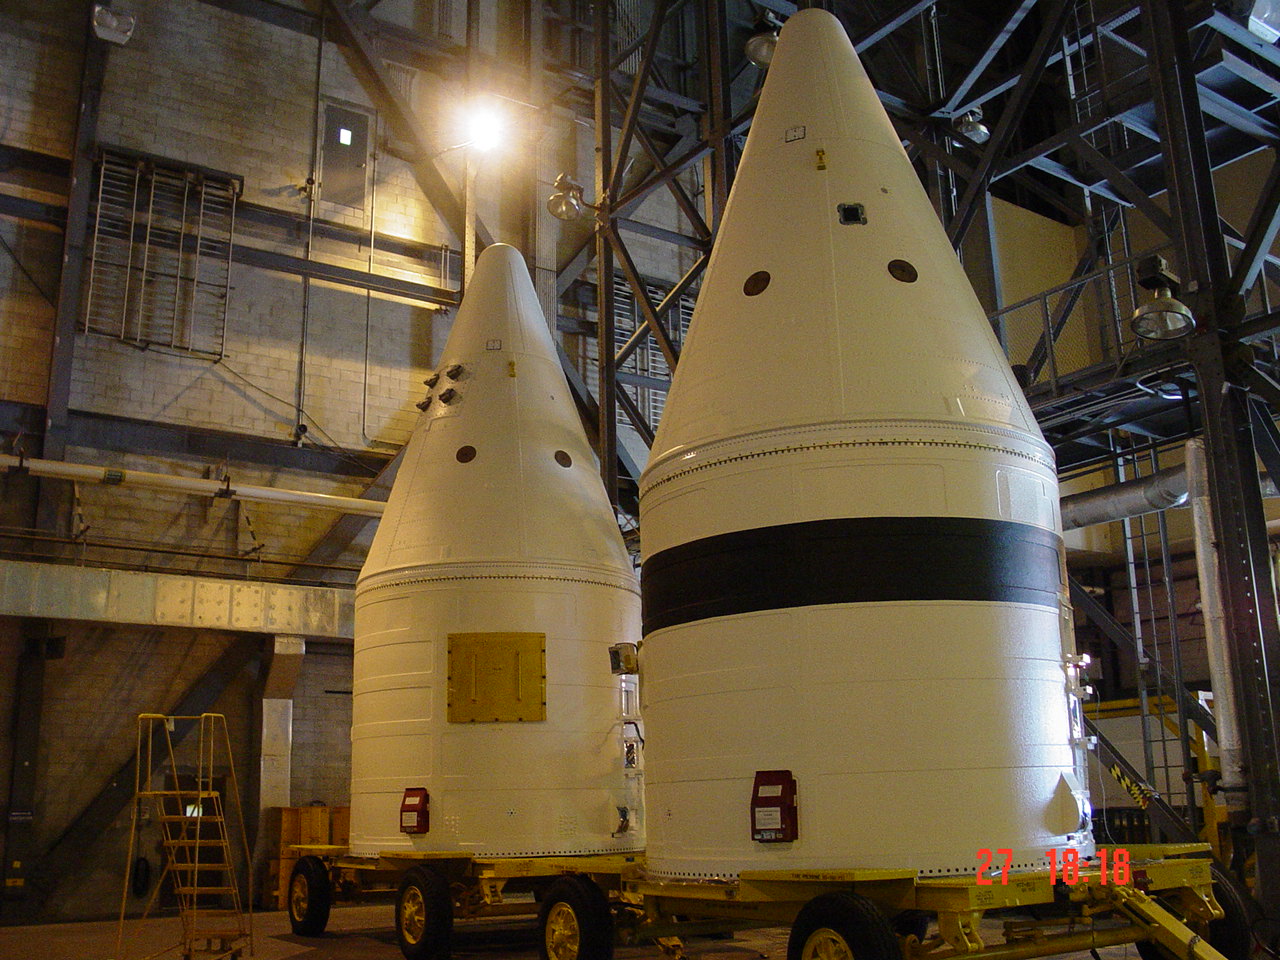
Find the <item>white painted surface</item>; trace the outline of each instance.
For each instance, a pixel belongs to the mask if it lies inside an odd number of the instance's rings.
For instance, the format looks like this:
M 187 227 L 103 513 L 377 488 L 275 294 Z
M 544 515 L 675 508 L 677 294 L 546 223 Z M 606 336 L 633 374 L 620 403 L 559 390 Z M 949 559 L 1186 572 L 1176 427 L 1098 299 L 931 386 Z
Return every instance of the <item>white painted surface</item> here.
M 843 30 L 830 14 L 811 8 L 792 16 L 782 31 L 641 490 L 644 556 L 706 537 L 778 524 L 851 517 L 961 517 L 1009 520 L 1060 534 L 1054 462 L 929 202 Z M 968 601 L 863 603 L 800 607 L 708 619 L 653 631 L 641 650 L 650 820 L 647 867 L 656 876 L 731 876 L 746 868 L 913 867 L 927 874 L 972 873 L 979 848 L 1011 848 L 1015 866 L 1041 867 L 1050 847 L 1092 848 L 1078 714 L 1064 657 L 1073 652 L 1069 618 L 1049 606 Z M 749 804 L 754 771 L 789 768 L 798 779 L 799 841 L 765 845 L 750 840 Z M 867 224 L 840 224 L 839 203 L 863 203 Z M 909 260 L 920 279 L 907 284 L 889 274 L 887 263 Z M 762 269 L 772 276 L 763 294 L 746 296 L 745 279 Z
M 499 243 L 484 250 L 441 360 L 433 401 L 416 428 L 357 587 L 353 714 L 352 850 L 359 855 L 392 848 L 469 851 L 488 855 L 532 855 L 638 849 L 643 843 L 640 784 L 623 773 L 619 684 L 609 671 L 608 645 L 639 639 L 638 587 L 524 263 L 515 249 Z M 447 723 L 447 637 L 451 632 L 545 632 L 547 719 L 540 723 Z M 400 800 L 406 786 L 429 789 L 431 831 L 414 837 L 398 832 Z M 631 808 L 633 829 L 615 837 L 620 807 Z M 475 447 L 474 459 L 460 463 L 457 453 L 464 446 Z M 457 391 L 451 404 L 439 399 L 446 387 Z M 455 381 L 445 373 L 455 363 L 463 368 Z M 556 462 L 556 451 L 569 455 L 570 467 Z

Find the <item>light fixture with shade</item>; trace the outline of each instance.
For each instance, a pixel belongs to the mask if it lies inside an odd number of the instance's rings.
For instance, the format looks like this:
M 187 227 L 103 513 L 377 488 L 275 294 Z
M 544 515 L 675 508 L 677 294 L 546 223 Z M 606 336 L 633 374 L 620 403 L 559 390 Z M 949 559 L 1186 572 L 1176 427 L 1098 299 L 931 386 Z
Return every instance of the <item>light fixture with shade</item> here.
M 772 12 L 765 11 L 752 28 L 752 34 L 744 44 L 744 52 L 750 62 L 758 68 L 763 70 L 768 68 L 777 44 L 782 23 Z
M 1138 337 L 1148 340 L 1170 340 L 1188 336 L 1195 328 L 1195 320 L 1190 308 L 1173 296 L 1170 288 L 1159 288 L 1155 299 L 1138 307 L 1130 322 L 1132 330 Z
M 956 121 L 956 128 L 958 132 L 976 144 L 984 144 L 990 139 L 990 129 L 982 122 L 983 113 L 980 107 L 976 107 L 959 116 Z
M 132 37 L 136 22 L 135 17 L 129 14 L 113 10 L 101 3 L 96 3 L 93 8 L 92 25 L 95 35 L 100 39 L 121 46 L 125 45 Z
M 564 221 L 572 221 L 583 217 L 586 209 L 595 210 L 594 206 L 586 202 L 583 197 L 583 186 L 567 174 L 561 173 L 556 179 L 553 185 L 554 191 L 547 201 L 547 210 L 552 216 Z
M 1180 280 L 1169 268 L 1168 262 L 1158 254 L 1138 262 L 1138 282 L 1140 286 L 1153 291 L 1156 295 L 1154 299 L 1137 307 L 1130 321 L 1130 325 L 1135 335 L 1144 340 L 1163 341 L 1182 338 L 1193 332 L 1196 326 L 1195 318 L 1188 306 L 1175 296 Z

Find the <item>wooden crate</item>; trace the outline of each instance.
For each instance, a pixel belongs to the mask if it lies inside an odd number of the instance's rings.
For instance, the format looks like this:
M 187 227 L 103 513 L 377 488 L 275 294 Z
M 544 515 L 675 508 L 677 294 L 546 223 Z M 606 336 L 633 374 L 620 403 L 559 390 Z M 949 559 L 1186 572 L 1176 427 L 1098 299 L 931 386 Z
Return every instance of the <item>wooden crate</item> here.
M 293 844 L 301 843 L 301 808 L 293 807 L 272 808 L 279 809 L 280 815 L 279 846 L 282 850 Z
M 289 888 L 293 869 L 297 861 L 297 856 L 270 861 L 276 872 L 276 880 L 274 888 L 275 894 L 275 900 L 274 904 L 277 909 L 286 909 L 288 904 Z
M 348 846 L 350 833 L 350 807 L 330 807 L 330 843 L 339 846 Z
M 298 812 L 298 839 L 294 843 L 313 845 L 326 845 L 330 843 L 330 808 L 322 806 L 307 806 L 309 807 L 296 808 Z

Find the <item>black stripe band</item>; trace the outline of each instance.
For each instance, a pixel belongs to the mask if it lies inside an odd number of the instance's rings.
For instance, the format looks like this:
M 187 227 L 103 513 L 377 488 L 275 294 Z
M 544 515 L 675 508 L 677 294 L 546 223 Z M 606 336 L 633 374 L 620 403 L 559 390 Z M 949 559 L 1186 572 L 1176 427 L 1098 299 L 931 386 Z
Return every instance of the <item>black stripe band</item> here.
M 715 536 L 667 549 L 647 559 L 642 566 L 641 586 L 644 634 L 686 622 L 742 613 L 823 604 L 899 601 L 974 601 L 1027 603 L 1056 608 L 1060 592 L 1059 536 L 1037 527 L 1003 520 L 942 517 L 877 517 L 822 520 L 760 528 Z

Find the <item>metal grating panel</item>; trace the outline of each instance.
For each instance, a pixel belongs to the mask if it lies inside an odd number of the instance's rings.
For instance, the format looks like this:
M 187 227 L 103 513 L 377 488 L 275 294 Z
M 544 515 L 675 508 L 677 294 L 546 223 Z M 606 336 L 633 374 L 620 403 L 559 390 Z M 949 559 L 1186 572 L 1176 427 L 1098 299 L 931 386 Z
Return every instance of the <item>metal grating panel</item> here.
M 639 325 L 643 324 L 642 313 L 627 282 L 622 277 L 615 277 L 614 295 L 615 311 L 615 349 L 622 347 Z M 620 367 L 618 371 L 669 381 L 671 373 L 663 353 L 651 337 L 645 339 Z M 657 426 L 666 404 L 666 390 L 655 387 L 645 387 L 632 384 L 619 384 L 619 389 L 627 391 L 651 426 Z M 693 296 L 683 296 L 673 308 L 679 319 L 678 328 L 673 322 L 670 331 L 674 343 L 678 346 L 684 342 L 695 302 Z M 666 295 L 669 289 L 649 282 L 646 286 L 651 301 L 658 305 Z M 619 408 L 616 416 L 617 424 L 628 429 L 631 423 L 625 412 Z M 669 323 L 675 318 L 668 316 Z
M 83 331 L 142 346 L 159 345 L 189 354 L 221 358 L 224 347 L 236 202 L 240 186 L 239 179 L 105 150 L 100 160 L 95 222 L 90 248 L 89 280 Z

